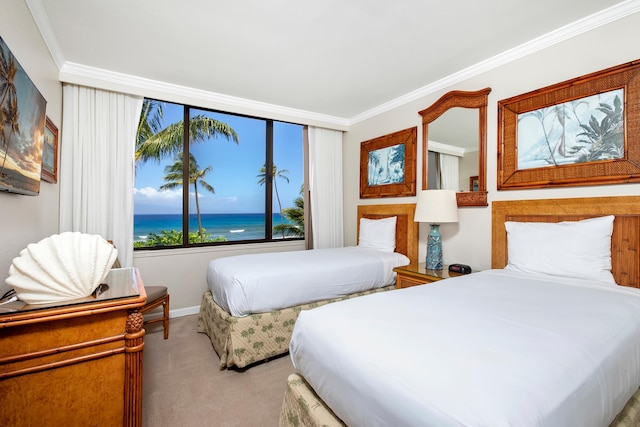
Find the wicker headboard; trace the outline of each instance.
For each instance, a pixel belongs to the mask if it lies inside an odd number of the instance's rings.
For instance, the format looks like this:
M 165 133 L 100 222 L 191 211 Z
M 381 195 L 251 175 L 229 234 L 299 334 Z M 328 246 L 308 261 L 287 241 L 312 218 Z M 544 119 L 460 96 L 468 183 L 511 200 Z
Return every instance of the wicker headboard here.
M 532 222 L 549 222 L 574 221 L 594 217 L 611 215 L 615 216 L 612 240 L 612 273 L 618 285 L 640 288 L 640 196 L 621 196 L 619 197 L 603 197 L 585 198 L 501 201 L 492 202 L 492 268 L 503 268 L 507 263 L 507 238 L 504 222 L 509 221 Z
M 418 257 L 418 223 L 414 222 L 415 204 L 386 204 L 382 205 L 359 205 L 357 212 L 357 224 L 358 236 L 359 236 L 360 218 L 379 219 L 395 216 L 397 217 L 396 228 L 396 251 L 405 255 L 410 259 L 412 264 L 416 264 Z

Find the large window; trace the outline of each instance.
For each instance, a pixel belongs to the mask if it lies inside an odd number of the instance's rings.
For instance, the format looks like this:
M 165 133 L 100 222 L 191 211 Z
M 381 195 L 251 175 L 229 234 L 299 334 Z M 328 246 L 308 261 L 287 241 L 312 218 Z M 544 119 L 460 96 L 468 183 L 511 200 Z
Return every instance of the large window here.
M 138 139 L 136 155 L 136 173 L 134 193 L 134 248 L 151 248 L 267 241 L 278 239 L 299 239 L 304 237 L 304 223 L 302 189 L 304 177 L 303 166 L 303 125 L 294 124 L 207 110 L 176 104 L 145 99 Z

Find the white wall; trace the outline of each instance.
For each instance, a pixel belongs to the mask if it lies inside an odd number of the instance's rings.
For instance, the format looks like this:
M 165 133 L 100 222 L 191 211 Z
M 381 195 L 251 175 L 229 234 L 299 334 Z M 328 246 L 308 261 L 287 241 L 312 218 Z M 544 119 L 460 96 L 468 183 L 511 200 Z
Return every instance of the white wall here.
M 39 196 L 25 196 L 0 192 L 0 293 L 9 288 L 4 283 L 13 258 L 30 243 L 36 242 L 58 231 L 59 193 L 59 185 L 42 182 Z M 0 35 L 8 46 L 24 70 L 47 101 L 46 114 L 56 125 L 61 133 L 60 127 L 62 114 L 62 86 L 58 79 L 58 71 L 35 25 L 31 15 L 24 1 L 20 0 L 2 1 L 0 16 Z
M 459 224 L 442 224 L 444 263 L 456 262 L 465 263 L 479 269 L 491 268 L 491 202 L 495 200 L 555 198 L 640 194 L 640 184 L 626 184 L 550 189 L 497 191 L 497 101 L 640 58 L 640 49 L 637 43 L 640 38 L 640 13 L 588 32 L 455 85 L 447 89 L 394 109 L 351 126 L 344 139 L 344 168 L 345 244 L 356 244 L 356 208 L 357 204 L 400 203 L 416 202 L 414 198 L 359 199 L 359 156 L 360 142 L 413 126 L 418 126 L 419 134 L 417 189 L 421 189 L 422 152 L 421 117 L 417 114 L 450 90 L 466 90 L 473 91 L 488 87 L 492 88 L 489 98 L 487 131 L 487 183 L 489 206 L 480 208 L 461 208 Z M 429 225 L 420 224 L 420 260 L 426 256 L 426 237 Z M 428 56 L 428 51 L 415 53 Z

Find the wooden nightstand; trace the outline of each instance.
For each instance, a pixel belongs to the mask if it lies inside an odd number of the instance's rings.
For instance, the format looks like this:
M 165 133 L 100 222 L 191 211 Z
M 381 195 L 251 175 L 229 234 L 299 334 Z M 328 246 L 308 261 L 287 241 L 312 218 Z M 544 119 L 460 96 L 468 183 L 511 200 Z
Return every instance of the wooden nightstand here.
M 394 268 L 394 271 L 397 273 L 396 284 L 397 289 L 430 283 L 444 279 L 460 276 L 461 274 L 448 271 L 448 265 L 444 265 L 443 270 L 428 270 L 425 263 L 418 264 L 412 264 Z

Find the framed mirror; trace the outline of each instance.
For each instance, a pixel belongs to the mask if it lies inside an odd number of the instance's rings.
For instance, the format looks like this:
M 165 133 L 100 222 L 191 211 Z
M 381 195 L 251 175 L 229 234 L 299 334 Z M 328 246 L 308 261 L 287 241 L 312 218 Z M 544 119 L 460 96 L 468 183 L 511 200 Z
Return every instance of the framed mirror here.
M 447 146 L 459 148 L 462 152 L 466 151 L 475 152 L 460 146 L 465 145 L 467 141 L 457 141 L 456 131 L 458 133 L 463 126 L 467 132 L 477 128 L 477 175 L 469 172 L 474 179 L 474 186 L 467 191 L 457 191 L 458 206 L 487 206 L 486 175 L 486 111 L 488 103 L 488 98 L 491 88 L 486 88 L 475 92 L 463 91 L 452 91 L 445 94 L 429 107 L 419 112 L 422 117 L 422 136 L 423 140 L 422 153 L 422 189 L 428 189 L 429 165 L 429 143 L 430 137 L 429 128 L 438 126 L 438 143 Z M 472 119 L 459 120 L 460 117 L 468 117 L 468 114 L 464 114 L 458 109 L 477 109 L 477 123 Z M 452 112 L 444 117 L 441 124 L 439 119 L 448 112 Z M 470 181 L 460 180 L 462 183 Z

